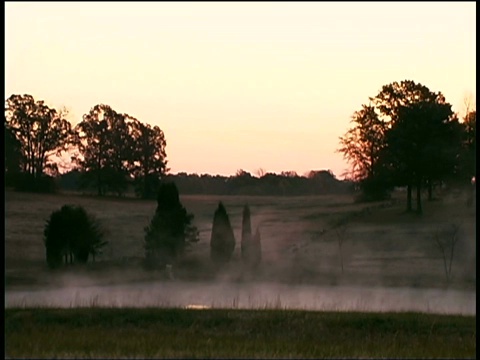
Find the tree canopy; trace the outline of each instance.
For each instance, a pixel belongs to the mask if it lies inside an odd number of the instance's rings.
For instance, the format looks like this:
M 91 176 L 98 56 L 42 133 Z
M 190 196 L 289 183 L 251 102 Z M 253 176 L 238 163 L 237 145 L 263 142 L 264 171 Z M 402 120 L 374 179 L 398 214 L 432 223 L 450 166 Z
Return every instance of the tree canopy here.
M 78 147 L 82 158 L 78 158 L 78 163 L 84 175 L 84 185 L 93 185 L 97 190 L 97 195 L 104 195 L 108 192 L 113 192 L 120 195 L 125 192 L 129 183 L 134 180 L 138 196 L 145 198 L 154 198 L 161 178 L 166 173 L 166 155 L 165 151 L 166 141 L 163 133 L 158 126 L 152 127 L 127 114 L 118 113 L 108 105 L 100 104 L 93 107 L 88 114 L 83 115 L 83 121 L 76 126 Z
M 19 165 L 27 190 L 40 190 L 39 185 L 47 171 L 55 174 L 57 170 L 56 163 L 51 159 L 53 155 L 58 154 L 67 149 L 68 144 L 72 141 L 72 134 L 71 124 L 65 118 L 66 113 L 49 107 L 41 100 L 36 101 L 31 95 L 19 95 L 13 94 L 6 100 L 5 115 L 5 127 L 8 144 L 9 166 L 13 166 L 12 170 Z
M 362 109 L 354 113 L 353 120 L 354 125 L 340 140 L 339 150 L 352 165 L 353 179 L 361 183 L 364 193 L 369 197 L 375 199 L 384 197 L 393 186 L 407 186 L 407 211 L 412 211 L 412 187 L 417 189 L 417 211 L 422 213 L 421 198 L 422 188 L 428 187 L 430 198 L 432 184 L 458 175 L 458 162 L 461 146 L 462 130 L 457 117 L 441 92 L 433 92 L 428 87 L 410 80 L 384 85 L 376 96 L 370 98 L 371 106 L 362 105 Z

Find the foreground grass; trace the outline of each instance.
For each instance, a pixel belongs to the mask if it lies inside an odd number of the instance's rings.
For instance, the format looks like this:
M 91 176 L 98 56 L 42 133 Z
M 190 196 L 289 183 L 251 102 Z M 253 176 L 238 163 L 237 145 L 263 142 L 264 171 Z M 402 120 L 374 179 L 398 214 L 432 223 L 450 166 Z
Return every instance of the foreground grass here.
M 102 357 L 115 358 L 233 358 L 339 358 L 343 357 L 398 358 L 474 358 L 476 353 L 476 336 L 475 317 L 420 314 L 414 313 L 334 313 L 276 310 L 212 310 L 95 308 L 52 309 L 40 308 L 24 308 L 20 309 L 5 309 L 5 335 L 6 357 L 51 358 L 98 358 Z

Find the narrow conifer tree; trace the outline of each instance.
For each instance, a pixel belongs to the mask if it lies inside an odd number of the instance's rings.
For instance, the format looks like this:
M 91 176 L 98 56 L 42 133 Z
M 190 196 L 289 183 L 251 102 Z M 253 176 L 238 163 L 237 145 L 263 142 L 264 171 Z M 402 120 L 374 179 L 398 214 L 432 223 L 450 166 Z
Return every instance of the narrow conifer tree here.
M 242 259 L 244 263 L 248 263 L 251 258 L 252 234 L 251 228 L 250 211 L 248 205 L 245 205 L 243 210 L 242 225 L 241 251 Z
M 210 247 L 211 245 L 211 260 L 217 265 L 221 265 L 229 262 L 232 256 L 235 246 L 235 237 L 224 205 L 220 202 L 214 214 Z

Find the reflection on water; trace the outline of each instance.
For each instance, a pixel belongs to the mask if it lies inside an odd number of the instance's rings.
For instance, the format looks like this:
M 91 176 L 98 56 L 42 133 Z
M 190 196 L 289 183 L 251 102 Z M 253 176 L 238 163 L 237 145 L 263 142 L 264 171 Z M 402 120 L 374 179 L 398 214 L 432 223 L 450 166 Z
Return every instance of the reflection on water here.
M 265 283 L 244 284 L 224 283 L 153 282 L 130 285 L 69 287 L 54 289 L 45 289 L 34 291 L 7 291 L 5 295 L 6 307 L 27 306 L 60 307 L 104 306 L 109 307 L 184 307 L 191 305 L 224 308 L 260 309 L 267 308 L 350 311 L 409 311 L 448 314 L 476 315 L 476 293 L 472 291 L 408 288 L 388 288 L 340 286 L 334 287 L 304 286 L 306 285 L 293 286 Z

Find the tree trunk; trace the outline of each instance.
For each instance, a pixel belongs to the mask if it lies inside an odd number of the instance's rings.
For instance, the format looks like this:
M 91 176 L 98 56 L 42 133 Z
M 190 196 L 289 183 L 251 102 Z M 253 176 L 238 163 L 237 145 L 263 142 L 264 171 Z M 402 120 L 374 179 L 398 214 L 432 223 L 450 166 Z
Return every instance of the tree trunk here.
M 407 187 L 407 207 L 406 211 L 409 212 L 413 211 L 412 210 L 412 188 L 411 184 L 408 184 Z
M 416 192 L 417 194 L 416 198 L 417 206 L 417 212 L 418 214 L 422 214 L 422 210 L 421 195 L 421 184 L 420 180 L 417 180 Z

